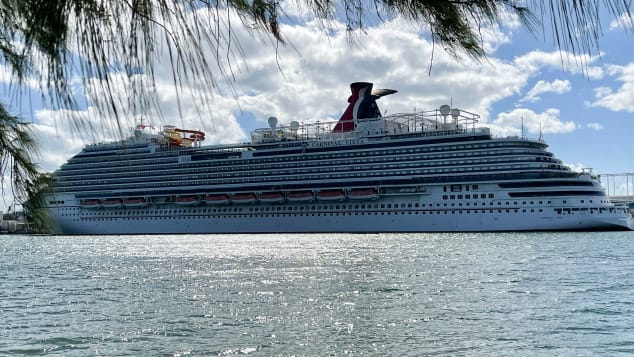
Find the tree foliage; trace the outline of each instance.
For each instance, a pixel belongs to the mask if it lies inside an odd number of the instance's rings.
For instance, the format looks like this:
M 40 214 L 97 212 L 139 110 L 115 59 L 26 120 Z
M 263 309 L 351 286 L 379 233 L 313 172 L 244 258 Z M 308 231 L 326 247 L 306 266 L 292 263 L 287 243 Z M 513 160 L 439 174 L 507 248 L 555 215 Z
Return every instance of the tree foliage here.
M 281 27 L 284 17 L 284 2 L 278 0 L 5 0 L 0 3 L 0 48 L 4 62 L 9 65 L 18 81 L 34 75 L 40 79 L 52 107 L 73 107 L 75 99 L 68 83 L 77 73 L 83 80 L 98 79 L 107 100 L 98 102 L 99 109 L 118 115 L 119 106 L 113 90 L 112 73 L 124 73 L 130 77 L 143 72 L 150 78 L 150 86 L 131 86 L 126 96 L 127 108 L 135 113 L 156 105 L 152 86 L 157 60 L 164 51 L 168 53 L 175 87 L 179 89 L 215 87 L 220 80 L 232 80 L 231 64 L 243 55 L 232 31 L 233 26 L 244 26 L 267 35 L 279 43 L 286 43 Z M 454 54 L 465 53 L 475 58 L 485 57 L 480 30 L 485 26 L 497 23 L 508 13 L 516 15 L 530 32 L 537 33 L 548 28 L 559 47 L 580 54 L 597 52 L 601 30 L 602 11 L 615 17 L 627 14 L 627 28 L 632 29 L 629 5 L 630 0 L 543 0 L 306 0 L 293 3 L 304 8 L 326 27 L 333 20 L 343 21 L 350 33 L 364 29 L 367 19 L 402 17 L 418 25 L 428 27 L 435 42 Z M 241 24 L 231 23 L 230 12 L 238 13 Z
M 27 197 L 28 189 L 37 179 L 39 175 L 37 166 L 33 161 L 31 157 L 37 150 L 37 145 L 29 128 L 27 123 L 22 122 L 18 117 L 10 115 L 3 106 L 0 106 L 0 177 L 3 179 L 1 187 L 3 195 L 7 193 L 6 190 L 10 190 L 10 196 L 14 197 L 21 201 Z M 8 178 L 10 182 L 8 185 L 3 181 Z

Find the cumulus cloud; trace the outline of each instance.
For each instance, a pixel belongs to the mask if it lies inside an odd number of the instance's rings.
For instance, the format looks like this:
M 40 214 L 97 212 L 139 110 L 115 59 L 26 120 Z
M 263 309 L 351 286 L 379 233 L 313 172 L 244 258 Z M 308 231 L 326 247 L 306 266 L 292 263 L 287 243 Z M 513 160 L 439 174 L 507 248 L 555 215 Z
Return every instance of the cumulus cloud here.
M 613 31 L 616 30 L 627 31 L 631 30 L 634 26 L 631 16 L 626 13 L 625 13 L 614 19 L 611 21 L 609 26 L 609 30 Z
M 304 121 L 315 119 L 336 119 L 347 104 L 346 100 L 349 94 L 348 84 L 355 81 L 373 81 L 377 87 L 397 89 L 400 93 L 381 99 L 380 104 L 385 112 L 392 113 L 437 108 L 442 104 L 453 102 L 456 106 L 480 113 L 486 119 L 492 103 L 517 94 L 532 73 L 519 70 L 509 63 L 491 57 L 486 63 L 474 63 L 467 59 L 456 59 L 435 47 L 403 20 L 394 20 L 366 29 L 365 33 L 357 37 L 355 44 L 351 45 L 345 29 L 331 32 L 327 37 L 315 24 L 286 25 L 282 28 L 292 46 L 280 48 L 276 52 L 271 48 L 263 45 L 253 37 L 238 35 L 245 53 L 244 63 L 248 71 L 235 74 L 235 96 L 241 110 L 252 113 L 264 124 L 267 117 L 276 115 L 283 124 L 293 120 Z
M 582 74 L 591 79 L 600 79 L 604 77 L 603 69 L 598 66 L 590 66 L 602 56 L 600 54 L 596 56 L 582 55 L 576 55 L 572 53 L 563 51 L 543 52 L 545 51 L 532 51 L 516 58 L 514 62 L 519 68 L 533 73 L 542 68 L 547 68 L 561 70 L 573 74 Z
M 501 136 L 529 134 L 535 135 L 551 133 L 568 133 L 573 131 L 577 128 L 577 124 L 572 121 L 563 121 L 560 117 L 560 111 L 552 107 L 541 113 L 537 113 L 532 110 L 524 108 L 519 108 L 510 112 L 500 113 L 496 119 L 492 121 L 490 126 L 493 133 Z M 524 133 L 521 132 L 523 127 Z
M 570 81 L 557 79 L 555 81 L 549 82 L 540 79 L 530 91 L 527 94 L 521 101 L 525 101 L 534 102 L 539 100 L 541 94 L 548 93 L 562 94 L 571 91 L 571 86 Z
M 587 168 L 587 166 L 581 163 L 564 163 L 565 166 L 569 167 L 572 171 L 576 172 L 580 172 L 585 171 L 583 170 Z
M 631 63 L 624 66 L 612 65 L 608 66 L 608 73 L 618 81 L 622 83 L 620 87 L 615 90 L 609 87 L 604 86 L 596 88 L 594 92 L 596 100 L 590 105 L 596 107 L 603 107 L 613 111 L 619 111 L 634 112 L 634 63 Z

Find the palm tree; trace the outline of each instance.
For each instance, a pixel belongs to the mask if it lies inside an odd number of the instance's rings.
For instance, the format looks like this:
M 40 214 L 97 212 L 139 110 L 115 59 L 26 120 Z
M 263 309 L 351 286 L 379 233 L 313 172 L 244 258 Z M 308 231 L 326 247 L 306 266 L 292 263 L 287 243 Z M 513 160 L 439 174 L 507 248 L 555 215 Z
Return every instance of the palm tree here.
M 155 63 L 160 51 L 169 53 L 175 87 L 182 91 L 187 86 L 213 88 L 221 81 L 231 82 L 233 78 L 232 60 L 242 57 L 240 46 L 231 30 L 235 25 L 244 26 L 270 36 L 274 45 L 286 43 L 280 24 L 284 16 L 282 0 L 186 0 L 3 0 L 0 4 L 0 54 L 19 85 L 32 78 L 38 79 L 49 105 L 54 108 L 75 108 L 76 102 L 68 83 L 78 69 L 84 81 L 99 77 L 98 91 L 105 93 L 105 100 L 96 103 L 99 110 L 119 117 L 122 100 L 130 111 L 139 112 L 158 107 L 153 85 Z M 553 0 L 545 1 L 485 0 L 377 0 L 366 2 L 355 0 L 307 0 L 301 3 L 326 28 L 329 22 L 342 18 L 351 34 L 365 27 L 364 19 L 371 17 L 381 19 L 399 16 L 430 29 L 433 41 L 455 54 L 463 52 L 476 59 L 485 57 L 479 29 L 485 25 L 498 23 L 506 13 L 516 14 L 529 31 L 537 33 L 548 26 L 555 42 L 560 48 L 577 54 L 598 52 L 598 42 L 601 32 L 601 12 L 605 10 L 615 17 L 625 15 L 625 24 L 631 31 L 633 27 L 629 6 L 630 0 L 577 1 Z M 34 147 L 25 127 L 0 104 L 2 119 L 0 131 L 3 172 L 11 171 L 13 189 L 20 191 L 33 184 L 34 167 L 28 156 Z M 129 87 L 125 99 L 114 96 L 113 73 L 124 73 L 130 79 L 142 71 L 150 79 L 147 85 Z M 240 16 L 241 24 L 231 23 L 229 14 L 232 10 Z M 215 58 L 208 58 L 209 51 L 215 54 Z M 212 101 L 210 96 L 201 101 Z

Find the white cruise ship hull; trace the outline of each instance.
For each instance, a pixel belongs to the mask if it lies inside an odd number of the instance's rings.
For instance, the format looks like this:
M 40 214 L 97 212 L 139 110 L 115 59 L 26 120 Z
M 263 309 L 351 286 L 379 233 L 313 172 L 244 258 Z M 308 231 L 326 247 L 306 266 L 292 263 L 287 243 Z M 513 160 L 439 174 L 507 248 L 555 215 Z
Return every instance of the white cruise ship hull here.
M 281 215 L 273 217 L 255 217 L 245 218 L 240 216 L 226 217 L 191 216 L 166 218 L 158 220 L 153 218 L 137 218 L 133 219 L 119 218 L 99 222 L 83 221 L 61 221 L 61 233 L 68 234 L 168 234 L 241 233 L 315 233 L 338 232 L 371 233 L 376 232 L 459 232 L 504 231 L 587 230 L 617 230 L 632 229 L 631 223 L 626 218 L 598 217 L 590 219 L 583 217 L 529 217 L 520 215 L 514 216 L 477 216 L 465 214 L 437 215 L 408 214 L 404 215 L 382 215 L 370 214 L 352 217 L 346 214 L 327 214 L 326 217 L 298 217 L 291 215 Z
M 380 209 L 381 204 L 369 203 L 361 206 L 356 202 L 346 202 L 339 204 L 300 204 L 260 206 L 261 210 L 256 212 L 254 207 L 234 206 L 219 208 L 210 206 L 145 208 L 140 210 L 127 209 L 109 210 L 90 210 L 77 207 L 52 212 L 57 223 L 56 233 L 67 234 L 181 234 L 246 233 L 311 233 L 344 232 L 366 233 L 377 232 L 465 232 L 498 231 L 605 230 L 633 230 L 634 226 L 632 216 L 624 209 L 620 212 L 608 209 L 602 213 L 598 211 L 581 210 L 559 213 L 552 207 L 510 208 L 462 208 L 400 208 L 401 204 L 392 204 L 393 209 Z

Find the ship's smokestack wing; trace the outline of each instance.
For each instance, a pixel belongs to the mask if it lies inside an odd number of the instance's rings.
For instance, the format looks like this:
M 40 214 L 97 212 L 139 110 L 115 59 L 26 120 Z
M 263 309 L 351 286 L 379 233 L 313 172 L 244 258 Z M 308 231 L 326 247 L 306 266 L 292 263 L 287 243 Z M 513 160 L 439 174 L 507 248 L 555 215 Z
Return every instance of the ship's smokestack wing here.
M 372 91 L 373 83 L 365 82 L 355 82 L 350 85 L 352 94 L 348 99 L 349 104 L 333 130 L 333 132 L 346 132 L 354 130 L 354 119 L 377 118 L 382 116 L 376 102 L 377 98 L 398 92 L 396 90 L 386 89 L 378 89 Z
M 384 96 L 392 94 L 397 93 L 397 90 L 389 89 L 376 89 L 372 91 L 372 96 L 376 98 L 374 99 L 377 99 Z

